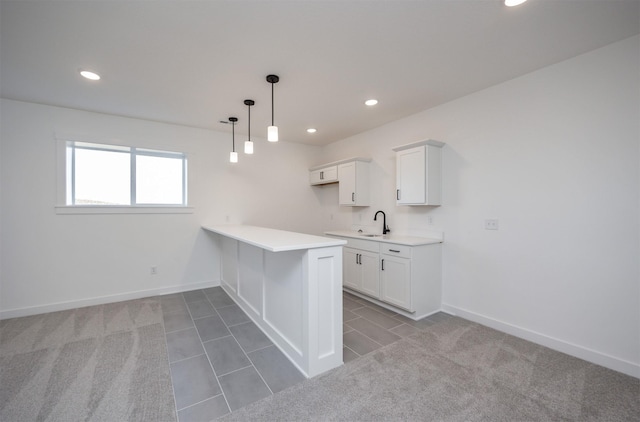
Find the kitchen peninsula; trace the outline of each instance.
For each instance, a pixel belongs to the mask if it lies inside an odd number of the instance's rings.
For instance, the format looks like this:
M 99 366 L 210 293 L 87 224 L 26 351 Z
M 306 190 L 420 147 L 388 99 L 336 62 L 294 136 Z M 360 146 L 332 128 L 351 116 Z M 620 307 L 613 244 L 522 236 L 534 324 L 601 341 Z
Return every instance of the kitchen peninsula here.
M 213 233 L 220 251 L 220 272 L 221 286 L 244 311 L 308 378 L 342 365 L 342 245 L 347 244 L 345 240 L 245 225 L 222 225 L 202 228 Z

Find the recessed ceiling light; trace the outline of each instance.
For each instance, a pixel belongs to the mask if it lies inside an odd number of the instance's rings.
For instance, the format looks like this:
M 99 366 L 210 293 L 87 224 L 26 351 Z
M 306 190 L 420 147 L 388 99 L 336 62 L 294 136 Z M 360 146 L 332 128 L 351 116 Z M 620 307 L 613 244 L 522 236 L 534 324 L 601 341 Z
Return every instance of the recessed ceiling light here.
M 91 80 L 99 80 L 101 77 L 97 73 L 89 71 L 83 70 L 81 71 L 80 72 L 81 76 Z
M 310 128 L 306 130 L 308 131 L 306 132 L 311 133 L 316 133 L 317 130 L 314 128 Z
M 525 2 L 527 0 L 504 0 L 504 4 L 509 7 L 511 7 L 519 5 Z
M 365 105 L 369 106 L 373 106 L 377 104 L 379 102 L 375 99 L 370 99 L 366 101 L 365 100 Z

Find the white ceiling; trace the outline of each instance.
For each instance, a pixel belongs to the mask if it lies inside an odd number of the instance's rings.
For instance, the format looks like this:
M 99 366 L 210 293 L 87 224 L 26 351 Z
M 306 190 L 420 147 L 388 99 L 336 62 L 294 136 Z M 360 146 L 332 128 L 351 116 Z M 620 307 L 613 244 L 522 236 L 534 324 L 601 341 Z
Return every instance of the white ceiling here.
M 251 98 L 257 102 L 252 109 L 252 135 L 264 138 L 271 115 L 270 99 L 271 89 L 264 77 L 272 72 L 281 77 L 275 88 L 275 118 L 283 141 L 322 145 L 359 133 L 605 45 L 640 33 L 640 0 L 531 0 L 516 8 L 506 8 L 500 0 L 273 1 L 60 1 L 0 0 L 0 85 L 2 97 L 230 132 L 230 126 L 218 122 L 234 115 L 239 118 L 237 133 L 246 134 L 247 109 L 242 100 Z M 79 68 L 95 70 L 104 77 L 98 83 L 85 80 L 76 73 Z M 376 98 L 381 102 L 371 109 L 362 104 L 367 98 Z M 311 136 L 304 131 L 313 126 L 319 131 Z

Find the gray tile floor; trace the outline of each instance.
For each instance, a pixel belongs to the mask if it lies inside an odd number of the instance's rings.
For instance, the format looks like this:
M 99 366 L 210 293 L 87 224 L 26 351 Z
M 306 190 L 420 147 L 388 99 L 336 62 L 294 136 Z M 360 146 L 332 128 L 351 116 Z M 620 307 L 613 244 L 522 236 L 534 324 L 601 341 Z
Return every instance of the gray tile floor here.
M 305 378 L 220 287 L 162 296 L 161 300 L 172 380 L 179 422 L 212 420 L 303 381 Z M 419 321 L 414 321 L 348 293 L 343 293 L 343 357 L 345 364 L 449 316 L 441 313 Z
M 345 363 L 392 343 L 414 333 L 419 330 L 451 316 L 441 312 L 418 321 L 413 320 L 351 294 L 343 292 L 343 359 Z
M 212 420 L 300 382 L 306 379 L 219 286 L 208 289 L 164 296 L 161 298 L 170 367 L 179 422 Z

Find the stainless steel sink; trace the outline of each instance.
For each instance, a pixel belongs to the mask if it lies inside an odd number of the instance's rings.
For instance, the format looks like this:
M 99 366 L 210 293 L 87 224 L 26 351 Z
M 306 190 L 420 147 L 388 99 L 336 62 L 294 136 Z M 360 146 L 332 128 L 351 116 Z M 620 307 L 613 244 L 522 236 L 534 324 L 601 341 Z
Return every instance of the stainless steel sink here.
M 384 235 L 372 234 L 359 234 L 359 236 L 368 237 L 381 237 Z

